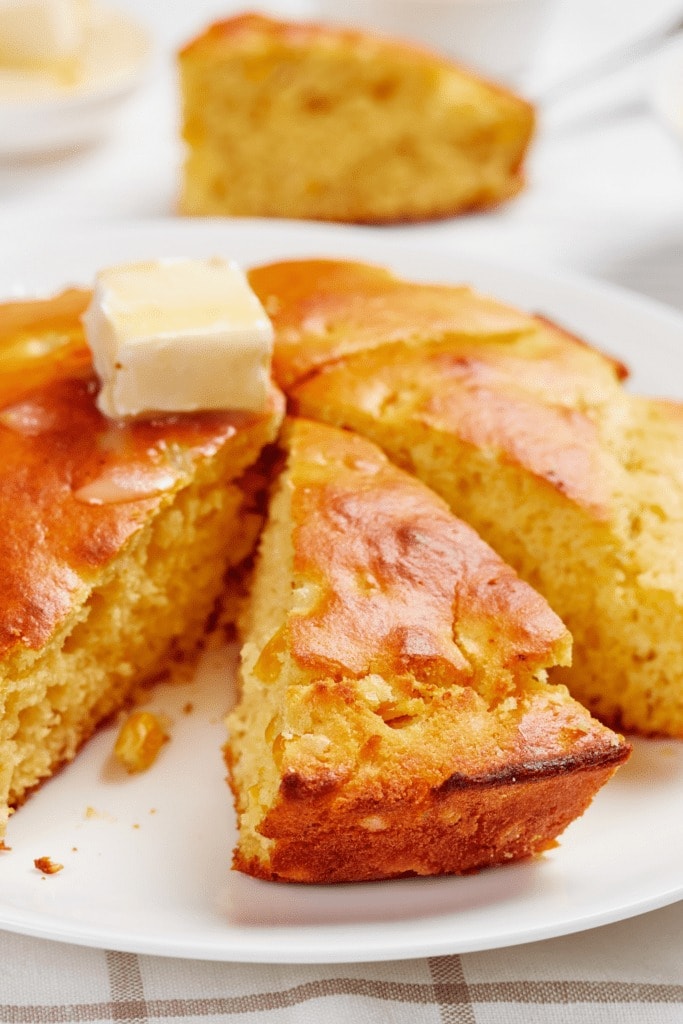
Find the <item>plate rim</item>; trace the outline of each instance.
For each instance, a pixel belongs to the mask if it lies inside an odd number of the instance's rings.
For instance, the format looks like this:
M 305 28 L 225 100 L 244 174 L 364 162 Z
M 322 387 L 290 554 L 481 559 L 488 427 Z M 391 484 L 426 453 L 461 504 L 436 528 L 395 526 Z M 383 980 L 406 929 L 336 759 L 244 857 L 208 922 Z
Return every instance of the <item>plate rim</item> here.
M 477 269 L 519 275 L 536 283 L 546 282 L 596 297 L 625 304 L 635 311 L 665 321 L 670 328 L 683 330 L 683 310 L 657 299 L 596 275 L 557 265 L 541 266 L 535 259 L 515 254 L 515 266 L 506 258 L 490 253 L 496 238 L 476 239 L 465 229 L 461 238 L 447 239 L 440 235 L 427 239 L 412 225 L 402 225 L 377 227 L 290 219 L 243 217 L 185 217 L 162 216 L 136 219 L 77 219 L 69 235 L 72 244 L 103 233 L 113 240 L 146 233 L 177 233 L 181 236 L 213 236 L 220 232 L 233 232 L 252 236 L 290 234 L 296 242 L 303 235 L 322 240 L 326 247 L 328 238 L 345 246 L 348 240 L 358 238 L 372 250 L 385 251 L 384 260 L 400 263 L 404 255 L 400 250 L 400 243 L 408 245 L 415 256 L 460 261 L 471 260 Z M 59 244 L 54 237 L 45 238 L 44 232 L 30 229 L 11 241 L 12 258 L 36 249 L 44 251 Z M 0 302 L 19 297 L 30 297 L 28 292 L 4 291 L 3 281 L 11 274 L 0 265 Z M 472 221 L 473 235 L 483 218 L 474 214 Z M 69 278 L 61 287 L 83 283 Z M 53 292 L 43 290 L 34 293 L 35 297 L 46 296 Z M 344 253 L 341 258 L 352 259 Z M 439 282 L 447 282 L 445 275 Z M 312 248 L 311 259 L 316 255 Z

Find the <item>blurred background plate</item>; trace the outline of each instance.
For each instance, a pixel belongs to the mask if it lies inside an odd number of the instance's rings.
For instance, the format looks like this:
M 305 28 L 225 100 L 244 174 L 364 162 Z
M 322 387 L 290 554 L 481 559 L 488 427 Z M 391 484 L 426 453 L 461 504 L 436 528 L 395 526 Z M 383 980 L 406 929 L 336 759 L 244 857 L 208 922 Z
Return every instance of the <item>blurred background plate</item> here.
M 683 145 L 683 37 L 678 37 L 668 45 L 658 57 L 654 70 L 651 93 L 653 105 L 661 122 L 682 147 Z
M 122 11 L 95 6 L 81 73 L 75 85 L 59 85 L 45 73 L 0 69 L 0 155 L 8 157 L 51 152 L 75 147 L 91 142 L 111 129 L 113 121 L 126 101 L 141 83 L 151 58 L 152 46 L 149 34 L 134 18 Z

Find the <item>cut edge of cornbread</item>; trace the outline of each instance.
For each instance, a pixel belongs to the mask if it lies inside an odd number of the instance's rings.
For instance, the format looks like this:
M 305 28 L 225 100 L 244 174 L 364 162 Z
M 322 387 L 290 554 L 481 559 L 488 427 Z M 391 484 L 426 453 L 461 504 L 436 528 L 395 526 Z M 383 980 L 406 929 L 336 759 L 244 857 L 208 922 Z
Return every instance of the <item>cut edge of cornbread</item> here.
M 34 789 L 72 759 L 83 744 L 108 717 L 136 697 L 140 688 L 166 677 L 187 679 L 223 591 L 226 572 L 246 558 L 254 547 L 262 520 L 239 479 L 242 471 L 275 436 L 279 418 L 273 414 L 244 429 L 213 457 L 198 460 L 191 482 L 167 498 L 153 517 L 143 522 L 118 555 L 73 597 L 73 608 L 46 645 L 38 651 L 18 646 L 0 666 L 2 713 L 0 723 L 0 834 L 4 833 L 7 817 Z

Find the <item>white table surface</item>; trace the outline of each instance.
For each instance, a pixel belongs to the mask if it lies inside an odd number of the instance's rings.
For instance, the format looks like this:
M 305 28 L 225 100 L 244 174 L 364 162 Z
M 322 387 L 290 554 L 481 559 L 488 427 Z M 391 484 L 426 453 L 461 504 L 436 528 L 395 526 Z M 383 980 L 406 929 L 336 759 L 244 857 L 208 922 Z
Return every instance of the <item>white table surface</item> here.
M 683 903 L 627 921 L 576 935 L 504 950 L 394 964 L 318 967 L 205 964 L 83 949 L 0 932 L 0 1021 L 98 1021 L 243 1020 L 304 1021 L 333 1020 L 531 1024 L 537 1022 L 683 1022 Z M 545 104 L 542 98 L 555 83 L 604 55 L 667 24 L 683 6 L 670 0 L 559 0 L 544 46 L 525 83 L 525 90 L 539 101 L 540 128 L 529 166 L 529 188 L 516 200 L 497 212 L 407 228 L 377 229 L 401 245 L 438 243 L 532 266 L 568 269 L 621 285 L 683 310 L 683 152 L 653 116 L 648 94 L 655 56 L 628 62 L 624 68 Z M 172 0 L 117 0 L 150 27 L 159 47 L 151 76 L 104 140 L 81 151 L 0 164 L 0 262 L 11 260 L 11 237 L 53 237 L 77 224 L 173 216 L 181 153 L 177 138 L 177 103 L 172 51 L 212 19 L 238 9 L 226 0 L 200 0 L 182 5 Z M 260 5 L 274 13 L 306 14 L 309 8 L 305 0 Z

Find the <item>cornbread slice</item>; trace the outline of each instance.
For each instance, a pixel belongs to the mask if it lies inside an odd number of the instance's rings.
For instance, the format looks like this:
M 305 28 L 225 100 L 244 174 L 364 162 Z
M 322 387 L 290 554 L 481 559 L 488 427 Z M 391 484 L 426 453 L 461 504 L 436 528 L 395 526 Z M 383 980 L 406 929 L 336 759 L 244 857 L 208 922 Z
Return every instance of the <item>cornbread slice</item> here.
M 547 668 L 570 661 L 570 635 L 546 603 L 428 488 L 391 464 L 379 449 L 361 437 L 302 419 L 288 424 L 284 438 L 289 460 L 274 493 L 255 571 L 242 654 L 243 693 L 229 721 L 230 737 L 226 752 L 239 818 L 239 842 L 233 864 L 244 872 L 272 880 L 330 882 L 463 872 L 524 857 L 546 850 L 629 755 L 623 740 L 593 719 L 565 690 L 546 681 Z
M 19 805 L 30 790 L 70 759 L 103 719 L 121 706 L 139 684 L 157 678 L 193 655 L 219 595 L 226 570 L 249 552 L 260 524 L 240 486 L 239 477 L 278 430 L 281 400 L 274 391 L 271 410 L 259 415 L 232 412 L 161 417 L 156 420 L 126 423 L 106 420 L 94 406 L 97 386 L 79 320 L 91 296 L 85 291 L 71 291 L 49 301 L 0 305 L 0 609 L 0 835 L 10 808 Z
M 270 312 L 276 328 L 275 373 L 298 413 L 362 432 L 439 493 L 526 580 L 539 590 L 567 625 L 574 639 L 573 664 L 557 673 L 576 697 L 609 726 L 642 733 L 683 736 L 683 406 L 634 396 L 623 389 L 624 367 L 547 321 L 519 312 L 465 288 L 408 283 L 379 268 L 354 263 L 301 261 L 271 265 L 252 272 L 251 283 Z
M 181 51 L 179 58 L 183 111 L 182 134 L 187 147 L 179 211 L 193 215 L 251 215 L 377 223 L 441 217 L 498 203 L 515 195 L 522 186 L 522 163 L 533 132 L 534 114 L 530 105 L 512 93 L 476 77 L 439 56 L 401 42 L 329 26 L 281 22 L 253 14 L 243 14 L 211 26 Z

